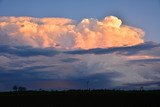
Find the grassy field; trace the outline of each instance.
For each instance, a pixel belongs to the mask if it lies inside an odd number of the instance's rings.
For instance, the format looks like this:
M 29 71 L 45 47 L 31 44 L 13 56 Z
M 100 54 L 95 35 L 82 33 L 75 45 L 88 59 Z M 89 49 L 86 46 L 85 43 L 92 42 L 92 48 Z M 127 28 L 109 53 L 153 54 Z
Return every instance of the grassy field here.
M 76 107 L 78 106 L 83 107 L 87 106 L 88 107 L 94 106 L 99 107 L 114 107 L 112 106 L 119 107 L 143 107 L 141 106 L 150 107 L 160 107 L 160 92 L 159 90 L 149 91 L 131 91 L 111 90 L 69 90 L 67 91 L 34 91 L 14 92 L 1 92 L 0 94 L 1 104 L 4 103 L 5 105 L 5 107 L 9 106 L 12 107 L 12 106 L 17 107 L 37 107 L 41 106 L 46 107 L 61 107 L 63 106 Z

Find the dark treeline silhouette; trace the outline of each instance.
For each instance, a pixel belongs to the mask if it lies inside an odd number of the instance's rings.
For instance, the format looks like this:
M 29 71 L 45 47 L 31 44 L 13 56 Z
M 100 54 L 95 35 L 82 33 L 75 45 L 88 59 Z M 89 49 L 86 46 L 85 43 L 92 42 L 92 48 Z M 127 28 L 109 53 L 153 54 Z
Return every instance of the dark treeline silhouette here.
M 160 107 L 160 101 L 159 103 L 160 95 L 160 90 L 146 90 L 142 87 L 139 88 L 139 90 L 112 90 L 102 89 L 96 90 L 92 89 L 80 90 L 51 90 L 49 91 L 41 89 L 37 90 L 27 90 L 27 88 L 23 89 L 24 87 L 15 85 L 14 87 L 13 85 L 13 91 L 7 92 L 0 92 L 1 103 L 0 106 L 1 106 L 3 102 L 7 101 L 8 102 L 13 102 L 11 103 L 5 103 L 5 106 L 26 107 L 37 107 L 41 106 L 46 107 L 61 107 L 65 106 L 74 107 L 87 107 L 85 106 L 92 107 L 141 107 Z
M 27 91 L 26 87 L 25 87 L 14 85 L 13 87 L 13 91 Z

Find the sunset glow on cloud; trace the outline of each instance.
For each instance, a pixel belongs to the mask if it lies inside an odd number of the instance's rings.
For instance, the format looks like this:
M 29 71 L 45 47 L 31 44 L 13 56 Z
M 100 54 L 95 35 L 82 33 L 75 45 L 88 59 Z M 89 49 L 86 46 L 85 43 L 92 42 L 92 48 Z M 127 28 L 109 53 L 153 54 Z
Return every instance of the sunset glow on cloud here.
M 13 46 L 28 46 L 44 48 L 47 47 L 52 47 L 64 49 L 75 49 L 79 48 L 82 49 L 103 48 L 115 47 L 128 46 L 133 46 L 142 43 L 144 43 L 143 37 L 144 35 L 144 31 L 138 28 L 133 27 L 125 25 L 123 25 L 122 20 L 114 16 L 108 16 L 101 20 L 94 19 L 92 18 L 88 19 L 84 19 L 80 22 L 79 23 L 71 19 L 63 18 L 44 18 L 22 17 L 0 17 L 0 44 L 8 45 Z

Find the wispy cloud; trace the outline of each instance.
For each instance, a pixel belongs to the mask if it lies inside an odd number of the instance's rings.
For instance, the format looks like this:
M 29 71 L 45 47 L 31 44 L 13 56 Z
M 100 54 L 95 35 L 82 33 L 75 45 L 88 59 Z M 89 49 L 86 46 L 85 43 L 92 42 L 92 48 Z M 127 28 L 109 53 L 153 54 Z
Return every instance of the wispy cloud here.
M 9 54 L 23 57 L 27 57 L 40 55 L 49 56 L 53 56 L 59 53 L 58 49 L 57 52 L 55 49 L 51 48 L 44 48 L 46 49 L 40 48 L 35 48 L 27 46 L 12 46 L 4 45 L 0 45 L 0 54 Z
M 79 50 L 67 51 L 63 53 L 72 54 L 98 54 L 96 55 L 101 54 L 108 54 L 115 53 L 125 55 L 133 55 L 139 53 L 139 52 L 147 50 L 147 51 L 154 48 L 159 47 L 160 47 L 160 44 L 152 42 L 145 42 L 145 43 L 133 46 L 126 47 L 122 47 L 108 48 L 100 48 L 85 50 L 81 50 L 83 49 Z

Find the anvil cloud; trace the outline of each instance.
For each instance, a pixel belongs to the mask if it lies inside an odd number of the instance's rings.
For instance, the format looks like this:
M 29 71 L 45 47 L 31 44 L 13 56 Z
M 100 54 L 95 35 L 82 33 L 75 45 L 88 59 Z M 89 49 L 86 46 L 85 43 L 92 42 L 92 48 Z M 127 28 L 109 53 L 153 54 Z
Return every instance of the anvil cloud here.
M 22 17 L 0 17 L 0 44 L 8 45 L 13 46 L 28 46 L 45 48 L 46 47 L 51 47 L 67 49 L 75 49 L 79 48 L 83 49 L 102 48 L 116 47 L 127 46 L 131 46 L 139 44 L 144 42 L 145 41 L 141 38 L 144 36 L 144 31 L 138 28 L 133 27 L 125 25 L 122 24 L 122 20 L 121 20 L 114 16 L 110 16 L 100 20 L 94 19 L 92 18 L 88 19 L 84 19 L 80 22 L 79 23 L 71 19 L 63 18 L 44 18 Z

